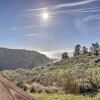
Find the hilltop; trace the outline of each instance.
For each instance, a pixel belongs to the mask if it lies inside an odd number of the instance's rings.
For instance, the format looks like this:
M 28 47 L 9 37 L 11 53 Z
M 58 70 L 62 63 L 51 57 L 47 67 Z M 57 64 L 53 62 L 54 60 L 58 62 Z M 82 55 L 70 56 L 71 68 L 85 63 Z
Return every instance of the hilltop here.
M 10 69 L 23 68 L 32 68 L 36 66 L 40 66 L 45 65 L 52 62 L 53 61 L 46 56 L 35 51 L 26 50 L 22 49 L 12 49 L 4 48 L 0 48 L 0 70 Z

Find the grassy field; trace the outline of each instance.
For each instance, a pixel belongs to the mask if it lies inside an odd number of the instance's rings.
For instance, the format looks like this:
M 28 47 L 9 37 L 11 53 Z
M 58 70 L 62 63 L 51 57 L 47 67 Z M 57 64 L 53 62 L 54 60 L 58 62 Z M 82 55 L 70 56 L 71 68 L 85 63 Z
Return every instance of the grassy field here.
M 35 94 L 31 94 L 38 100 L 100 100 L 100 94 L 98 94 L 93 97 L 92 97 L 88 95 L 87 96 L 77 95 L 77 96 L 69 94 L 65 95 L 66 94 L 43 94 L 33 93 Z

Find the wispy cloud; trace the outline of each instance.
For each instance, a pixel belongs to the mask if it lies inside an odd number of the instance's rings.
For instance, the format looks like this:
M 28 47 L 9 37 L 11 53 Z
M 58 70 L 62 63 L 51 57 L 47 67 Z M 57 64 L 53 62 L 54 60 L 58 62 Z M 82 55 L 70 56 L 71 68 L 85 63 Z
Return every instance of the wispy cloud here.
M 74 13 L 72 14 L 77 13 L 86 13 L 90 12 L 88 13 L 96 12 L 100 12 L 100 7 L 96 8 L 88 8 L 84 9 L 86 8 L 81 9 L 77 9 L 69 10 L 61 10 L 55 12 L 57 13 Z
M 26 29 L 31 29 L 35 28 L 39 27 L 37 28 L 42 27 L 44 26 L 42 25 L 26 25 L 28 26 L 19 27 L 17 28 L 21 30 Z
M 32 37 L 42 37 L 40 36 L 45 37 L 50 36 L 55 34 L 57 33 L 51 33 L 53 32 L 49 33 L 26 33 L 22 34 L 25 36 Z
M 10 29 L 11 31 L 20 30 L 25 30 L 37 28 L 42 27 L 44 27 L 44 25 L 40 24 L 42 25 L 29 25 L 17 27 L 11 27 Z
M 16 27 L 11 27 L 10 30 L 12 31 L 16 30 Z
M 91 3 L 97 0 L 81 0 L 83 1 L 76 2 L 68 3 L 57 5 L 54 6 L 55 9 L 58 9 L 64 7 L 69 7 L 78 6 L 86 4 Z
M 82 31 L 80 32 L 84 34 L 88 32 L 86 31 L 88 30 L 84 29 L 85 24 L 84 26 L 84 23 L 82 22 L 82 18 L 79 18 L 74 21 L 74 22 L 76 29 L 79 29 L 77 30 Z
M 37 34 L 35 33 L 36 34 L 30 33 L 24 33 L 23 36 L 34 37 L 36 37 L 40 35 L 41 34 Z
M 35 16 L 45 10 L 49 10 L 47 11 L 51 14 L 49 15 L 56 16 L 53 14 L 65 13 L 70 14 L 68 13 L 74 14 L 87 13 L 91 13 L 92 14 L 93 13 L 94 15 L 94 12 L 100 12 L 100 7 L 93 7 L 87 8 L 75 9 L 77 8 L 72 9 L 72 8 L 68 10 L 69 9 L 65 9 L 63 10 L 60 8 L 67 8 L 76 6 L 80 6 L 96 2 L 98 0 L 78 0 L 80 1 L 75 2 L 77 1 L 69 2 L 71 3 L 59 4 L 50 6 L 42 8 L 32 9 L 25 10 L 24 14 L 22 16 L 34 17 L 33 16 L 37 17 Z M 88 16 L 87 18 L 77 19 L 79 20 L 75 22 L 76 27 L 80 29 L 81 31 L 84 25 L 85 24 L 81 22 L 83 21 L 86 21 L 91 20 L 96 18 L 94 17 L 100 18 L 97 16 L 90 16 L 92 17 Z M 36 37 L 47 36 L 52 34 L 56 34 L 54 33 L 38 33 L 40 34 L 36 33 L 38 34 L 30 33 L 28 34 L 24 34 L 24 36 L 29 36 L 33 37 L 31 36 Z M 23 27 L 23 29 L 30 29 L 34 27 L 40 27 L 38 26 L 25 26 L 27 27 Z
M 74 2 L 61 4 L 51 6 L 42 8 L 32 9 L 24 10 L 27 11 L 39 11 L 46 10 L 50 10 L 54 9 L 55 10 L 66 7 L 70 7 L 83 5 L 91 3 L 97 1 L 95 0 L 81 0 L 83 1 Z
M 49 12 L 51 16 L 54 16 L 55 14 L 59 14 L 59 13 L 65 13 L 65 14 L 81 14 L 81 13 L 95 13 L 95 12 L 100 12 L 100 7 L 90 7 L 91 8 L 71 9 L 71 10 L 66 9 L 66 10 L 60 10 L 60 9 L 59 10 L 58 9 L 57 10 L 49 10 Z M 39 14 L 37 14 L 37 12 L 35 14 L 34 9 L 33 12 L 27 12 L 25 14 L 22 14 L 21 16 L 24 16 L 24 17 L 34 17 L 35 16 L 36 17 L 36 15 L 38 16 Z M 41 11 L 38 11 L 38 13 L 41 13 Z M 42 9 L 41 9 L 42 10 Z M 34 12 L 34 13 L 33 13 Z
M 90 15 L 86 17 L 82 20 L 82 22 L 86 22 L 94 20 L 98 19 L 96 20 L 100 20 L 100 14 L 95 14 L 97 15 Z
M 89 8 L 75 9 L 68 10 L 67 8 L 71 7 L 84 5 L 96 2 L 98 0 L 78 0 L 80 1 L 75 2 L 77 1 L 69 2 L 71 3 L 59 4 L 50 6 L 42 8 L 41 7 L 36 9 L 28 9 L 23 12 L 25 13 L 18 16 L 27 17 L 37 17 L 41 15 L 39 14 L 43 11 L 47 10 L 50 14 L 51 16 L 55 16 L 53 15 L 56 14 L 63 13 L 70 14 L 68 13 L 73 14 L 88 13 L 100 12 L 100 7 L 93 7 Z M 60 9 L 62 8 L 66 8 L 66 11 L 65 9 L 63 10 Z
M 75 23 L 76 28 L 81 31 L 81 33 L 85 34 L 95 32 L 98 28 L 100 31 L 100 14 L 99 13 L 97 14 L 91 14 L 87 16 L 82 16 L 84 17 L 80 16 L 82 17 L 76 19 L 74 23 Z M 93 22 L 93 24 L 89 24 L 92 23 Z

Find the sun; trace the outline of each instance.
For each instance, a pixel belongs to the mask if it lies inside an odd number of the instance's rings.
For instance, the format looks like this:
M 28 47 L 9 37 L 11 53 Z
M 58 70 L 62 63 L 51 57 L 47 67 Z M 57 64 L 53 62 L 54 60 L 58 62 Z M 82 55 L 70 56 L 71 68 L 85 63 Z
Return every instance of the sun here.
M 49 13 L 47 12 L 43 12 L 41 15 L 44 21 L 47 21 L 49 18 Z

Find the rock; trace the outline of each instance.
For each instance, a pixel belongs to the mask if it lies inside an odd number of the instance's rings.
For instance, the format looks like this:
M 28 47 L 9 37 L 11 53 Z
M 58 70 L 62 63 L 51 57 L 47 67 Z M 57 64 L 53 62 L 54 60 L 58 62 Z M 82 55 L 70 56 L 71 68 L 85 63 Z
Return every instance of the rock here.
M 0 76 L 0 100 L 35 100 L 32 96 L 28 94 L 24 91 L 19 88 L 11 82 Z

